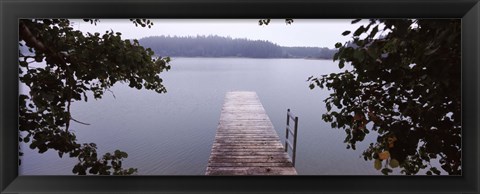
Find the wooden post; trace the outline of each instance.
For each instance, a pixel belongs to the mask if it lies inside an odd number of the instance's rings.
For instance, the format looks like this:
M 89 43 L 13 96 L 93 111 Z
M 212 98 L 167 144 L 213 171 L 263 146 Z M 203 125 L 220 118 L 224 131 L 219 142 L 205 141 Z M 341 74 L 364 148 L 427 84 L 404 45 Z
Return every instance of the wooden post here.
M 293 166 L 295 166 L 296 152 L 297 135 L 298 121 L 298 117 L 295 117 L 294 135 L 293 146 L 292 161 Z
M 287 109 L 287 118 L 286 127 L 287 125 L 286 129 L 286 133 L 285 146 L 285 152 L 288 152 L 288 145 L 287 143 L 289 135 L 289 125 L 290 117 L 289 112 L 290 114 L 290 109 Z
M 287 109 L 287 115 L 286 132 L 285 147 L 285 151 L 288 155 L 288 147 L 290 147 L 292 151 L 292 162 L 293 166 L 295 165 L 296 155 L 296 144 L 297 140 L 298 122 L 298 117 L 294 115 L 290 112 L 290 109 Z M 292 131 L 292 128 L 290 126 L 290 119 L 294 120 L 294 128 Z M 290 132 L 293 137 L 293 142 L 292 142 L 288 140 Z

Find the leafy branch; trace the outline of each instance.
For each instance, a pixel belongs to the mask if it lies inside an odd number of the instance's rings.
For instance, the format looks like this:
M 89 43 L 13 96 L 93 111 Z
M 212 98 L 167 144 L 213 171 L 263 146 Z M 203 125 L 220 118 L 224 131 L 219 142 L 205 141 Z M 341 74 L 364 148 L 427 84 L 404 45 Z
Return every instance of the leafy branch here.
M 141 47 L 137 40 L 122 40 L 121 33 L 111 31 L 104 34 L 96 33 L 90 33 L 84 34 L 80 31 L 72 29 L 69 19 L 21 19 L 19 24 L 20 39 L 19 76 L 20 81 L 28 87 L 28 94 L 20 94 L 19 99 L 19 130 L 24 136 L 19 138 L 19 142 L 30 143 L 30 149 L 38 149 L 38 153 L 43 153 L 50 149 L 57 151 L 60 157 L 67 153 L 71 157 L 77 157 L 79 161 L 72 171 L 73 173 L 83 175 L 87 173 L 107 175 L 127 175 L 137 172 L 135 168 L 122 169 L 122 160 L 128 157 L 127 153 L 117 150 L 113 154 L 107 153 L 98 159 L 96 143 L 82 144 L 78 143 L 75 135 L 70 128 L 70 121 L 88 125 L 73 118 L 71 114 L 71 104 L 76 101 L 88 101 L 87 94 L 93 94 L 95 99 L 101 99 L 105 92 L 116 83 L 121 82 L 127 83 L 132 88 L 153 90 L 159 93 L 165 93 L 166 89 L 163 85 L 159 74 L 170 69 L 168 57 L 162 58 L 155 58 L 152 49 Z M 132 19 L 131 21 L 136 25 L 152 27 L 153 23 L 149 20 L 143 19 Z M 45 63 L 42 67 L 29 68 L 27 59 L 34 59 L 34 63 Z M 84 21 L 96 24 L 100 20 L 94 19 L 88 19 Z M 26 46 L 28 51 L 23 50 Z
M 439 158 L 442 169 L 450 174 L 459 175 L 461 171 L 461 60 L 461 48 L 460 44 L 461 30 L 460 20 L 453 19 L 445 20 L 419 19 L 373 19 L 353 32 L 349 31 L 342 32 L 343 36 L 351 35 L 352 41 L 335 45 L 339 50 L 334 56 L 334 61 L 338 61 L 340 70 L 349 64 L 353 69 L 309 79 L 311 89 L 317 87 L 329 89 L 332 93 L 324 100 L 328 112 L 322 115 L 323 121 L 330 122 L 332 127 L 341 129 L 346 132 L 345 142 L 348 148 L 356 149 L 356 143 L 364 140 L 369 131 L 375 131 L 379 134 L 376 142 L 372 143 L 362 154 L 365 160 L 374 160 L 374 167 L 384 174 L 392 173 L 391 168 L 402 168 L 401 172 L 408 175 L 417 174 L 420 170 L 429 167 L 430 160 Z M 441 174 L 437 168 L 430 166 L 427 174 Z M 382 170 L 381 163 L 385 161 L 385 166 Z M 361 20 L 355 19 L 352 24 Z

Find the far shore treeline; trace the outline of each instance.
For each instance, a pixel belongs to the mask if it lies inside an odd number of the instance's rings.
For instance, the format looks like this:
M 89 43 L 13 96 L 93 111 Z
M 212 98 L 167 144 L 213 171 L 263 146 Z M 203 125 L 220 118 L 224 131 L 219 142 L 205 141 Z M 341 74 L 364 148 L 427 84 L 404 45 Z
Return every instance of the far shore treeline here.
M 150 48 L 158 55 L 176 57 L 237 57 L 260 58 L 303 58 L 326 59 L 332 59 L 337 50 L 324 47 L 284 47 L 268 41 L 263 40 L 235 39 L 228 37 L 223 37 L 215 35 L 205 36 L 190 36 L 186 37 L 174 36 L 165 36 L 152 36 L 139 39 L 139 43 L 146 48 Z

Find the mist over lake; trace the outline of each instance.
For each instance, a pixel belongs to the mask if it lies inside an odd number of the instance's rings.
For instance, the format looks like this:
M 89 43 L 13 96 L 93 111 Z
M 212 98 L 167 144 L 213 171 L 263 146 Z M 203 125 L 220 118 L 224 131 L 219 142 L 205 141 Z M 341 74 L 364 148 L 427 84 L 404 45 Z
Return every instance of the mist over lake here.
M 283 143 L 285 134 L 286 112 L 289 107 L 299 118 L 296 166 L 299 175 L 356 175 L 381 174 L 374 169 L 371 161 L 367 162 L 360 158 L 361 153 L 376 136 L 372 133 L 362 142 L 358 143 L 357 150 L 346 149 L 344 142 L 345 132 L 338 129 L 333 129 L 321 119 L 321 115 L 326 112 L 323 101 L 328 95 L 329 91 L 317 89 L 311 91 L 306 78 L 340 71 L 337 64 L 329 60 L 279 59 L 221 58 L 172 58 L 172 70 L 161 74 L 168 92 L 164 94 L 159 94 L 152 91 L 132 89 L 126 84 L 117 84 L 99 100 L 90 97 L 88 102 L 75 102 L 72 106 L 72 116 L 77 120 L 90 124 L 84 125 L 72 122 L 72 126 L 80 142 L 88 143 L 93 142 L 97 144 L 99 153 L 111 152 L 117 149 L 127 152 L 129 156 L 123 161 L 123 166 L 138 168 L 138 175 L 204 175 L 226 92 L 236 90 L 256 92 Z M 19 170 L 21 175 L 72 175 L 72 168 L 77 162 L 77 158 L 59 157 L 57 153 L 51 150 L 39 155 L 35 150 L 28 149 L 28 145 L 21 144 L 21 151 L 25 152 Z

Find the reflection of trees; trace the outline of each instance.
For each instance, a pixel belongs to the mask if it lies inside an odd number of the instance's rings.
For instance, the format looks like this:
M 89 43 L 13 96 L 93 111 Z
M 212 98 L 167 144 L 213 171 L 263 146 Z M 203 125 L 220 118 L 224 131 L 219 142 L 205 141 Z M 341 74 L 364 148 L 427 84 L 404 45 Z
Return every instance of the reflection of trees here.
M 353 34 L 353 41 L 345 44 L 337 43 L 336 47 L 340 49 L 333 59 L 338 61 L 340 69 L 347 63 L 351 63 L 353 70 L 310 78 L 312 90 L 315 86 L 331 89 L 331 95 L 326 100 L 327 113 L 322 116 L 323 120 L 331 123 L 333 128 L 340 128 L 346 132 L 345 142 L 348 148 L 355 149 L 356 142 L 362 141 L 370 130 L 377 131 L 379 135 L 376 142 L 371 144 L 363 153 L 364 160 L 374 160 L 374 167 L 386 174 L 392 172 L 392 168 L 400 167 L 402 173 L 409 175 L 418 173 L 420 169 L 428 169 L 427 174 L 440 174 L 439 170 L 430 164 L 431 159 L 438 159 L 443 170 L 450 174 L 456 175 L 461 174 L 461 47 L 461 23 L 459 19 L 439 20 L 424 19 L 380 20 L 375 19 L 357 29 Z M 350 35 L 351 31 L 345 31 L 343 35 Z M 359 19 L 351 22 L 356 24 Z
M 87 94 L 92 93 L 95 99 L 100 99 L 107 90 L 118 82 L 127 82 L 130 87 L 139 89 L 143 87 L 161 93 L 166 92 L 158 73 L 169 69 L 169 58 L 163 58 L 152 61 L 153 51 L 140 46 L 137 40 L 131 41 L 121 39 L 120 33 L 108 32 L 102 35 L 98 33 L 85 35 L 79 31 L 73 30 L 69 19 L 34 19 L 34 20 L 19 20 L 19 43 L 20 47 L 19 68 L 19 80 L 29 88 L 28 95 L 20 94 L 19 99 L 19 129 L 23 134 L 18 140 L 30 144 L 30 149 L 38 149 L 39 153 L 43 153 L 50 149 L 56 151 L 61 158 L 64 154 L 78 158 L 78 163 L 73 169 L 73 173 L 78 174 L 126 175 L 135 173 L 136 169 L 122 169 L 122 159 L 128 157 L 127 153 L 117 150 L 113 153 L 107 153 L 101 157 L 97 157 L 97 148 L 94 143 L 84 144 L 79 144 L 69 122 L 73 121 L 86 124 L 76 120 L 70 113 L 70 104 L 75 101 L 87 101 Z M 149 20 L 141 19 L 131 20 L 136 25 L 140 25 L 144 27 L 154 25 Z M 30 64 L 44 62 L 46 66 L 40 67 Z M 87 20 L 87 22 L 96 23 L 98 20 Z M 28 48 L 28 53 L 24 47 Z

